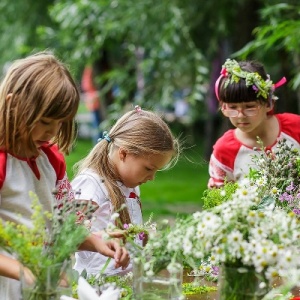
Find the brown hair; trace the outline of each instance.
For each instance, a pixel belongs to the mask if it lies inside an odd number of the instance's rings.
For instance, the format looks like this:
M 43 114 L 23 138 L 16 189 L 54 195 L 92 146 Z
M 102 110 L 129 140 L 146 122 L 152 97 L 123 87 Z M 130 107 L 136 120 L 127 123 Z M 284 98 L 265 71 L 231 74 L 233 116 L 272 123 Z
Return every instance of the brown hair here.
M 104 183 L 107 189 L 113 206 L 115 211 L 119 211 L 122 224 L 129 224 L 131 222 L 127 208 L 120 210 L 121 206 L 125 203 L 125 198 L 116 181 L 121 181 L 118 173 L 112 162 L 109 158 L 109 152 L 116 147 L 122 147 L 132 154 L 138 155 L 159 154 L 166 152 L 173 151 L 173 157 L 167 167 L 174 166 L 178 159 L 180 152 L 179 142 L 174 137 L 168 126 L 159 115 L 153 112 L 142 110 L 134 110 L 126 113 L 119 119 L 108 133 L 110 142 L 104 139 L 97 143 L 87 156 L 81 161 L 74 166 L 77 174 L 88 168 L 92 169 L 104 179 Z
M 226 103 L 237 103 L 246 102 L 257 101 L 261 103 L 269 103 L 272 98 L 271 91 L 268 100 L 261 96 L 257 97 L 256 91 L 250 86 L 246 87 L 245 79 L 241 78 L 238 82 L 229 83 L 225 88 L 225 83 L 227 79 L 231 77 L 231 74 L 228 74 L 228 77 L 223 77 L 219 84 L 219 93 L 218 93 L 220 101 Z M 268 80 L 268 76 L 262 64 L 256 61 L 243 61 L 238 63 L 242 70 L 251 73 L 258 73 L 264 80 Z
M 43 117 L 56 119 L 62 119 L 62 124 L 60 129 L 51 142 L 57 143 L 61 151 L 68 153 L 75 137 L 75 127 L 74 118 L 78 108 L 80 96 L 76 85 L 70 73 L 65 65 L 61 62 L 50 52 L 45 51 L 31 55 L 23 59 L 17 60 L 11 65 L 0 85 L 0 116 L 1 120 L 0 125 L 0 147 L 13 154 L 18 154 L 21 148 L 26 153 L 38 153 L 31 136 L 33 130 L 37 122 Z

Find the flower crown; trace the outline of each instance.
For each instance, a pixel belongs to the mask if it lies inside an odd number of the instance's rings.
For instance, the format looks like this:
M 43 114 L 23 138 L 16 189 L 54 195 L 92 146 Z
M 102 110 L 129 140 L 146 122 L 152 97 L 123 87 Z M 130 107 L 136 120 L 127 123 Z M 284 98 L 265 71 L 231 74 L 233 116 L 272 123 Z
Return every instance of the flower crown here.
M 267 100 L 270 96 L 273 101 L 278 99 L 273 93 L 274 90 L 286 82 L 286 78 L 284 77 L 278 82 L 275 84 L 270 80 L 270 76 L 268 74 L 268 79 L 264 80 L 257 72 L 250 72 L 242 70 L 238 62 L 231 59 L 227 59 L 225 63 L 223 64 L 220 77 L 217 80 L 215 86 L 215 93 L 219 101 L 219 96 L 218 92 L 220 79 L 224 77 L 226 78 L 224 87 L 227 88 L 228 84 L 237 83 L 243 78 L 247 87 L 251 86 L 256 93 L 257 97 L 261 96 Z M 230 78 L 228 77 L 229 73 L 231 76 Z

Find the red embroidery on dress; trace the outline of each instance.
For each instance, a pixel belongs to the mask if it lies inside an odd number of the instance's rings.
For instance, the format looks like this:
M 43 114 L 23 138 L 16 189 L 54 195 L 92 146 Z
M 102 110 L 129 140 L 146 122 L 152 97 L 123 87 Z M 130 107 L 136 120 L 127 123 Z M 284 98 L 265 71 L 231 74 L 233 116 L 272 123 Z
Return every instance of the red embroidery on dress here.
M 134 198 L 134 199 L 138 198 L 136 194 L 137 193 L 132 192 L 129 194 L 129 198 Z
M 75 199 L 73 190 L 72 189 L 71 185 L 66 175 L 63 179 L 58 181 L 56 187 L 57 192 L 55 196 L 57 201 L 59 202 L 65 197 L 69 198 L 68 199 L 68 201 L 72 201 Z
M 38 180 L 40 180 L 40 173 L 36 162 L 36 158 L 31 158 L 27 159 L 27 162 L 29 166 L 35 175 Z
M 131 192 L 128 197 L 128 198 L 135 199 L 136 199 L 141 209 L 142 205 L 141 202 L 139 198 L 136 194 L 135 192 Z

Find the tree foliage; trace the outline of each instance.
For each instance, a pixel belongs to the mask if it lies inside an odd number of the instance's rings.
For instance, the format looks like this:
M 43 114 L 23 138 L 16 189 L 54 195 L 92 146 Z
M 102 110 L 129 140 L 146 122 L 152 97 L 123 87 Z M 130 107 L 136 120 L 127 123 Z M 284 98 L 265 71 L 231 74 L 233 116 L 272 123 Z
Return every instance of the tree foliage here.
M 291 0 L 286 1 L 282 4 L 281 1 L 271 0 L 273 1 L 265 1 L 267 5 L 262 9 L 260 11 L 261 21 L 259 26 L 253 30 L 254 39 L 248 43 L 239 51 L 235 54 L 243 58 L 245 58 L 254 53 L 258 56 L 258 52 L 263 53 L 263 59 L 268 60 L 268 56 L 273 58 L 272 63 L 276 65 L 276 57 L 274 60 L 274 53 L 278 54 L 277 59 L 277 64 L 281 60 L 285 66 L 282 68 L 286 71 L 289 82 L 289 86 L 294 90 L 299 90 L 300 84 L 300 21 L 299 17 L 300 13 L 300 5 L 299 1 Z M 298 110 L 294 109 L 294 112 L 300 112 L 300 94 L 298 91 Z
M 47 48 L 54 49 L 63 60 L 69 63 L 74 74 L 78 80 L 85 64 L 96 64 L 99 68 L 98 83 L 104 95 L 108 95 L 117 86 L 119 88 L 114 100 L 114 108 L 118 109 L 127 102 L 141 104 L 145 107 L 154 108 L 158 107 L 166 109 L 172 107 L 176 93 L 182 92 L 193 108 L 193 119 L 207 118 L 208 101 L 215 101 L 213 93 L 213 83 L 222 62 L 235 52 L 238 58 L 255 57 L 272 66 L 279 74 L 283 64 L 294 78 L 292 87 L 296 89 L 300 85 L 299 58 L 299 5 L 296 0 L 288 0 L 283 3 L 278 0 L 225 0 L 197 1 L 163 0 L 159 1 L 147 0 L 140 1 L 116 0 L 45 0 L 41 1 L 29 0 L 1 0 L 0 11 L 2 17 L 0 43 L 1 54 L 0 61 L 1 66 L 6 62 L 31 52 Z M 285 53 L 291 58 L 289 63 L 285 57 Z M 290 64 L 295 64 L 294 70 Z
M 65 48 L 69 49 L 73 61 L 80 62 L 79 69 L 84 64 L 89 62 L 93 63 L 103 55 L 104 51 L 109 53 L 106 63 L 110 66 L 104 72 L 100 72 L 101 85 L 104 91 L 115 86 L 119 86 L 119 101 L 123 104 L 127 101 L 135 102 L 149 107 L 158 105 L 165 108 L 174 102 L 174 93 L 183 89 L 188 90 L 189 101 L 194 104 L 198 101 L 203 99 L 205 91 L 204 87 L 205 77 L 208 72 L 207 63 L 191 37 L 189 28 L 186 23 L 183 14 L 183 10 L 174 3 L 166 0 L 159 1 L 145 0 L 134 3 L 124 0 L 106 1 L 92 0 L 90 1 L 58 1 L 50 11 L 51 17 L 60 25 L 59 38 Z

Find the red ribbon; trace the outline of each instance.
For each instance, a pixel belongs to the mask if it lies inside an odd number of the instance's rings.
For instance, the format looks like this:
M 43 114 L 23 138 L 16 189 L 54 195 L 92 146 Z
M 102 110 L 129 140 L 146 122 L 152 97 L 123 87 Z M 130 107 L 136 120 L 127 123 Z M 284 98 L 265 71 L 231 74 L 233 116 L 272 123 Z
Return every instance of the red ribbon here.
M 276 83 L 275 82 L 274 87 L 275 89 L 286 83 L 287 79 L 284 77 Z

